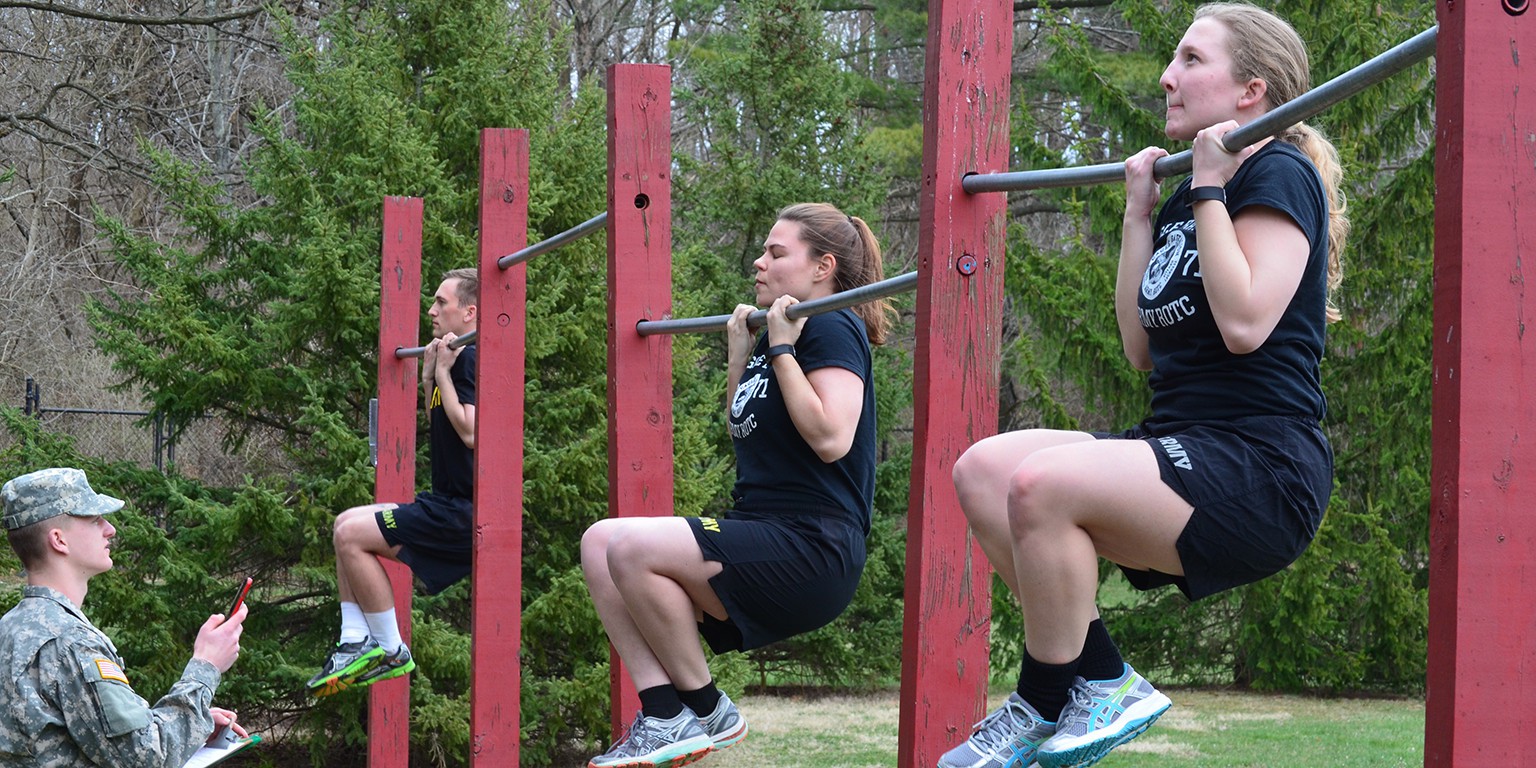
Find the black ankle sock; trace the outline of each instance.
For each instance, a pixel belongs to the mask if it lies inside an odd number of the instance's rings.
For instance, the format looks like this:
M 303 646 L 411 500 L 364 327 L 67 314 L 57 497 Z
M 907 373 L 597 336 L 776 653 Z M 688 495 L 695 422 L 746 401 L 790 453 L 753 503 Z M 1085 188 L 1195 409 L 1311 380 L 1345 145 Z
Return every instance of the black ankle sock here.
M 1101 619 L 1095 619 L 1089 626 L 1085 638 L 1084 646 L 1076 674 L 1088 680 L 1107 680 L 1119 678 L 1124 672 L 1124 661 Z
M 1018 694 L 1037 711 L 1042 718 L 1051 722 L 1057 721 L 1068 699 L 1068 692 L 1077 673 L 1080 659 L 1063 664 L 1045 664 L 1034 659 L 1025 651 L 1017 690 Z
M 680 701 L 701 718 L 705 717 L 714 712 L 720 697 L 720 693 L 712 679 L 702 687 L 694 690 L 678 690 Z
M 683 709 L 683 704 L 675 687 L 670 683 L 641 690 L 638 694 L 641 702 L 641 709 L 645 716 L 661 719 L 669 719 L 680 714 Z

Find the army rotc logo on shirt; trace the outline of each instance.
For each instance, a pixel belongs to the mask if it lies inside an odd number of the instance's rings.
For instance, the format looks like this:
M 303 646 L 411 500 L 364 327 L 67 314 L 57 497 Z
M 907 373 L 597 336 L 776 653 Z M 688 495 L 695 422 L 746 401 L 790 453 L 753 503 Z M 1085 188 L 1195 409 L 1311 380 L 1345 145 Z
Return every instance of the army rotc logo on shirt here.
M 1163 245 L 1153 254 L 1144 273 L 1140 289 L 1143 298 L 1149 301 L 1159 300 L 1175 275 L 1181 272 L 1186 276 L 1201 277 L 1197 267 L 1198 249 L 1190 247 L 1189 232 L 1193 230 L 1194 221 L 1186 221 L 1165 226 Z M 1197 308 L 1189 295 L 1180 295 L 1152 308 L 1138 308 L 1138 315 L 1143 327 L 1149 329 L 1168 327 L 1196 314 Z
M 745 419 L 741 418 L 751 400 L 755 398 L 766 398 L 770 380 L 762 371 L 742 380 L 732 398 L 731 411 L 731 422 L 728 426 L 731 437 L 739 439 L 746 438 L 757 427 L 756 414 L 748 414 Z M 747 367 L 747 371 L 766 367 L 766 356 L 759 355 L 751 358 Z
M 1142 295 L 1149 300 L 1157 299 L 1180 266 L 1186 249 L 1187 239 L 1184 230 L 1176 225 L 1172 231 L 1168 232 L 1164 245 L 1155 252 L 1144 274 L 1141 289 Z

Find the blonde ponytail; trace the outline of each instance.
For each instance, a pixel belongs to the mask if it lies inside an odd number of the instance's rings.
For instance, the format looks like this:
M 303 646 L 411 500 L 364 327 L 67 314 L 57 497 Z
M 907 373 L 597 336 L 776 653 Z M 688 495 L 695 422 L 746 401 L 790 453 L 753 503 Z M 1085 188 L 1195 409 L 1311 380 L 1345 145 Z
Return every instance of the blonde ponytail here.
M 1254 78 L 1264 79 L 1267 88 L 1265 97 L 1271 110 L 1305 94 L 1310 88 L 1310 65 L 1305 45 L 1292 26 L 1273 13 L 1245 2 L 1207 3 L 1196 10 L 1195 18 L 1213 18 L 1227 27 L 1234 80 L 1242 83 Z M 1332 296 L 1342 280 L 1341 256 L 1350 227 L 1346 213 L 1347 202 L 1341 188 L 1342 168 L 1336 148 L 1317 130 L 1305 124 L 1296 124 L 1277 137 L 1295 146 L 1307 155 L 1321 175 L 1329 209 L 1326 321 L 1334 322 L 1342 318 Z
M 1294 145 L 1309 157 L 1321 176 L 1328 205 L 1328 247 L 1326 320 L 1331 323 L 1340 320 L 1342 316 L 1334 301 L 1334 293 L 1342 281 L 1343 274 L 1341 258 L 1350 229 L 1350 222 L 1347 215 L 1347 199 L 1341 187 L 1343 172 L 1337 149 L 1320 131 L 1303 122 L 1286 130 L 1278 138 Z

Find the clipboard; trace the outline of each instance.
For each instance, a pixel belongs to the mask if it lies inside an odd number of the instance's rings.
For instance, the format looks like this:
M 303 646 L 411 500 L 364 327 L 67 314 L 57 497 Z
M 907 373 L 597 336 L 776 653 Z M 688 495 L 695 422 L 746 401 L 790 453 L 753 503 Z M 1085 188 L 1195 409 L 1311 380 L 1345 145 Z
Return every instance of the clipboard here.
M 253 745 L 261 742 L 261 735 L 253 734 L 243 738 L 233 738 L 233 732 L 226 728 L 224 737 L 218 739 L 211 745 L 206 745 L 198 749 L 182 768 L 204 768 L 219 764 L 238 753 Z

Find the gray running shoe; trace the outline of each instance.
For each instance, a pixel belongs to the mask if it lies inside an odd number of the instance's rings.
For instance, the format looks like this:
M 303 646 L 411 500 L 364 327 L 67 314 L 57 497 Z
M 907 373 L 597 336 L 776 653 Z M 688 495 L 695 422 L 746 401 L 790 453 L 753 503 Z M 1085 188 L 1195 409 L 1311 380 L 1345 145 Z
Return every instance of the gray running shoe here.
M 640 711 L 626 734 L 605 753 L 591 759 L 587 768 L 673 768 L 697 761 L 713 749 L 713 742 L 694 713 L 685 707 L 680 715 L 665 720 L 646 716 Z
M 416 665 L 407 646 L 402 643 L 398 650 L 392 654 L 384 654 L 379 657 L 374 665 L 368 668 L 358 675 L 355 685 L 364 686 L 401 676 L 407 674 L 415 669 Z
M 1033 764 L 1038 746 L 1056 732 L 1056 725 L 1045 720 L 1016 692 L 1011 694 L 1006 702 L 976 725 L 976 731 L 967 741 L 944 754 L 938 762 L 938 768 L 1028 768 Z
M 383 649 L 370 637 L 362 641 L 347 643 L 338 643 L 332 653 L 325 662 L 320 672 L 310 679 L 307 685 L 313 695 L 320 698 L 333 695 L 351 686 L 361 672 L 369 667 L 378 659 L 384 655 Z
M 737 707 L 723 691 L 712 713 L 700 718 L 701 725 L 712 740 L 714 751 L 723 750 L 743 740 L 748 733 L 748 726 Z
M 1062 713 L 1056 734 L 1040 746 L 1037 758 L 1043 768 L 1082 768 L 1093 765 L 1116 747 L 1140 735 L 1172 705 L 1170 700 L 1126 664 L 1122 676 L 1113 680 L 1089 681 L 1077 676 L 1069 693 L 1069 700 Z

